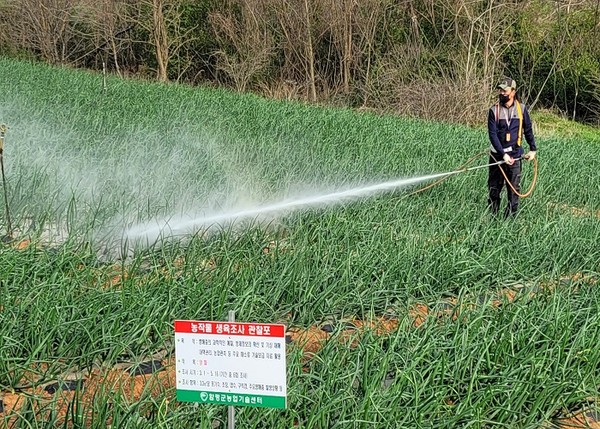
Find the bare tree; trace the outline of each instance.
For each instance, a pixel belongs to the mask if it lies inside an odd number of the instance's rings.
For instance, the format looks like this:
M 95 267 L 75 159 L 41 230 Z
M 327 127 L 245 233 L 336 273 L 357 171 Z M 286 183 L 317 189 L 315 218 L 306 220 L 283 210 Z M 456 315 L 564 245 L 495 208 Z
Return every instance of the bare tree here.
M 314 103 L 317 99 L 315 72 L 315 64 L 314 43 L 312 33 L 313 22 L 311 12 L 310 0 L 304 0 L 304 13 L 306 36 L 305 50 L 306 52 L 305 56 L 306 60 L 309 78 L 310 98 Z
M 55 64 L 67 62 L 71 58 L 72 44 L 76 43 L 72 26 L 72 18 L 78 11 L 77 0 L 7 0 L 5 7 L 6 11 L 5 19 L 10 21 L 9 25 L 16 48 L 25 49 L 36 53 L 44 60 Z
M 167 25 L 164 12 L 165 4 L 165 0 L 152 0 L 152 34 L 158 67 L 157 72 L 157 79 L 161 81 L 168 81 L 168 73 L 167 71 L 169 59 L 169 52 L 170 46 L 167 31 Z
M 328 23 L 334 50 L 338 51 L 339 63 L 339 68 L 341 76 L 341 85 L 345 94 L 349 94 L 351 74 L 353 59 L 353 50 L 354 46 L 353 41 L 355 15 L 359 4 L 354 0 L 330 0 L 325 8 L 326 14 L 326 20 Z
M 270 63 L 273 51 L 272 46 L 272 38 L 267 29 L 265 3 L 260 0 L 243 0 L 236 3 L 240 11 L 236 17 L 233 4 L 229 4 L 225 12 L 216 12 L 210 15 L 210 21 L 218 42 L 221 48 L 216 51 L 218 69 L 234 82 L 237 91 L 245 91 L 252 79 L 263 71 Z
M 319 79 L 316 67 L 316 60 L 315 48 L 319 42 L 324 32 L 323 26 L 319 16 L 320 11 L 318 3 L 314 0 L 282 0 L 273 5 L 278 31 L 281 36 L 280 48 L 283 52 L 284 60 L 282 71 L 282 78 L 291 81 L 300 81 L 302 86 L 307 88 L 307 98 L 312 101 L 317 101 L 318 97 L 317 86 Z
M 74 61 L 78 65 L 81 61 L 88 65 L 93 64 L 98 68 L 101 64 L 112 63 L 112 67 L 118 75 L 122 75 L 122 66 L 124 54 L 131 48 L 132 40 L 127 34 L 133 27 L 128 18 L 127 3 L 122 0 L 79 0 L 86 3 L 86 13 L 79 18 L 83 28 L 77 31 L 78 37 L 82 39 L 90 39 L 90 47 Z
M 376 32 L 383 18 L 386 9 L 391 3 L 386 0 L 325 0 L 324 15 L 328 33 L 330 33 L 332 43 L 331 50 L 335 51 L 339 62 L 339 77 L 334 75 L 332 80 L 340 85 L 344 94 L 350 94 L 352 80 L 358 78 L 363 79 L 367 85 L 373 56 Z
M 149 43 L 152 47 L 156 63 L 156 78 L 163 82 L 169 80 L 169 71 L 170 63 L 179 56 L 181 50 L 195 40 L 194 32 L 198 26 L 183 29 L 182 20 L 183 9 L 191 2 L 184 0 L 140 0 L 131 4 L 128 19 L 131 25 L 141 28 L 148 35 L 149 39 L 135 42 Z
M 363 87 L 367 87 L 370 83 L 372 64 L 376 56 L 376 39 L 378 28 L 380 28 L 384 19 L 386 11 L 392 4 L 389 0 L 372 0 L 361 3 L 362 7 L 359 11 L 360 16 L 357 22 L 358 49 L 362 54 L 364 59 L 358 68 L 363 73 Z M 364 96 L 363 105 L 368 95 L 364 90 Z

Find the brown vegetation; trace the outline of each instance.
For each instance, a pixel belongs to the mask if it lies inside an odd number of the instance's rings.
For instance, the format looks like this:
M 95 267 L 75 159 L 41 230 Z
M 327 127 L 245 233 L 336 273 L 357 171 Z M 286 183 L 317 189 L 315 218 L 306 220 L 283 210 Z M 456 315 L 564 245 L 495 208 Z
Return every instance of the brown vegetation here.
M 346 105 L 452 122 L 481 123 L 494 93 L 494 84 L 500 75 L 509 74 L 517 80 L 522 98 L 533 107 L 545 107 L 559 110 L 571 117 L 596 122 L 600 120 L 600 19 L 598 0 L 570 0 L 550 3 L 544 0 L 471 2 L 463 0 L 394 1 L 390 0 L 228 0 L 224 1 L 208 0 L 4 0 L 0 5 L 0 51 L 15 56 L 24 55 L 52 63 L 110 71 L 119 75 L 152 76 L 161 81 L 174 80 L 197 84 L 212 82 L 232 87 L 239 91 L 255 91 L 272 96 Z

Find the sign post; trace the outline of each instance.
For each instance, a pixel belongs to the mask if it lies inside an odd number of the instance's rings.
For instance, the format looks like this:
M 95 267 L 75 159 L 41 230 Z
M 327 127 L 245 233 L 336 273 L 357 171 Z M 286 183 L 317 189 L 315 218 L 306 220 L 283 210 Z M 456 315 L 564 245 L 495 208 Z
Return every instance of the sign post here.
M 229 312 L 229 322 L 180 320 L 175 320 L 176 390 L 177 401 L 222 404 L 228 406 L 228 428 L 233 429 L 235 425 L 234 406 L 249 406 L 271 408 L 286 408 L 287 395 L 285 337 L 285 324 L 241 323 L 234 322 L 235 313 Z
M 228 429 L 235 429 L 235 411 L 234 407 L 232 405 L 228 406 Z M 235 312 L 234 310 L 230 310 L 228 316 L 228 321 L 231 322 L 235 322 Z

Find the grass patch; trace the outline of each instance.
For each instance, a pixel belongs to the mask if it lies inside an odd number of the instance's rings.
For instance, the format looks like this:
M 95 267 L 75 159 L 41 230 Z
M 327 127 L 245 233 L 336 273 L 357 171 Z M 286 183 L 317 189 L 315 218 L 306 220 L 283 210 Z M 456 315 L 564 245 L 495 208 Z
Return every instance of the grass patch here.
M 111 79 L 104 93 L 101 76 L 0 58 L 1 121 L 9 124 L 4 155 L 10 211 L 19 235 L 31 241 L 5 244 L 0 254 L 0 391 L 53 381 L 69 369 L 142 361 L 157 353 L 172 350 L 172 322 L 176 319 L 224 320 L 231 309 L 239 321 L 280 322 L 302 328 L 318 326 L 327 320 L 370 320 L 386 314 L 403 314 L 417 303 L 433 308 L 443 300 L 455 301 L 516 285 L 538 285 L 598 276 L 600 225 L 595 214 L 600 208 L 600 180 L 594 168 L 596 134 L 590 129 L 562 130 L 563 123 L 538 115 L 540 180 L 532 197 L 523 201 L 519 218 L 507 221 L 490 217 L 486 209 L 486 169 L 460 174 L 421 194 L 409 195 L 414 186 L 336 204 L 315 205 L 266 217 L 251 217 L 197 228 L 178 237 L 166 237 L 155 246 L 131 247 L 121 239 L 131 226 L 169 220 L 173 226 L 196 218 L 398 179 L 450 171 L 489 146 L 486 130 L 263 99 L 219 90 Z M 238 415 L 252 427 L 343 427 L 354 424 L 366 427 L 536 427 L 565 409 L 574 410 L 596 392 L 600 354 L 595 352 L 600 320 L 596 288 L 580 280 L 500 306 L 477 306 L 457 319 L 429 317 L 417 326 L 401 320 L 398 329 L 384 336 L 362 335 L 357 347 L 329 341 L 308 364 L 292 349 L 288 356 L 289 408 L 286 412 L 244 410 Z M 105 427 L 108 420 L 132 427 L 208 427 L 225 420 L 224 408 L 173 405 L 169 391 L 139 397 L 132 403 L 108 392 L 91 406 L 97 419 L 88 427 Z M 20 425 L 42 418 L 28 412 Z M 531 177 L 531 164 L 525 164 L 524 186 Z M 48 428 L 59 421 L 50 416 L 44 422 Z M 81 422 L 81 413 L 74 413 L 71 422 Z

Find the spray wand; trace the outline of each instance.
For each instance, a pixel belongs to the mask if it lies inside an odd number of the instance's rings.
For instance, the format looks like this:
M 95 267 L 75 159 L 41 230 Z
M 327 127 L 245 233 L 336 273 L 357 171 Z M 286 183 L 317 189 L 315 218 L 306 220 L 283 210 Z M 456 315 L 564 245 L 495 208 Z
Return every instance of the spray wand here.
M 2 239 L 3 243 L 12 240 L 12 228 L 9 209 L 7 192 L 7 188 L 4 168 L 3 155 L 4 141 L 6 133 L 8 127 L 4 124 L 0 124 L 0 166 L 2 178 L 4 195 L 5 209 L 6 216 L 7 222 L 7 233 Z
M 410 196 L 428 190 L 444 181 L 453 175 L 459 174 L 460 173 L 489 167 L 497 165 L 505 164 L 506 162 L 502 160 L 484 165 L 474 166 L 468 166 L 473 162 L 482 156 L 487 154 L 488 150 L 485 150 L 468 159 L 467 161 L 455 170 L 444 174 L 441 178 L 430 184 L 408 194 Z M 532 192 L 535 186 L 537 179 L 538 166 L 537 162 L 537 158 L 534 158 L 534 169 L 532 182 L 528 191 L 523 194 L 519 192 L 514 188 L 503 169 L 499 169 L 505 179 L 507 184 L 517 196 L 524 198 L 528 197 Z M 521 159 L 516 157 L 515 161 Z

